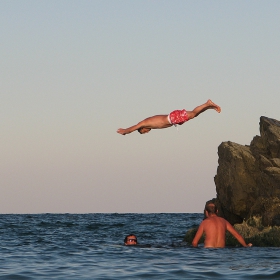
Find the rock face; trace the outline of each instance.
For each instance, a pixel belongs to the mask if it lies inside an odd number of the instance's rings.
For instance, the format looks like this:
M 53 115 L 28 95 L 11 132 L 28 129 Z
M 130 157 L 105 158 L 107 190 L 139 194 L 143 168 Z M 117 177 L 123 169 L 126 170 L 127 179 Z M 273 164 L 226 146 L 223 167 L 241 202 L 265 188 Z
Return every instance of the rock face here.
M 214 179 L 216 186 L 217 196 L 216 201 L 220 215 L 228 220 L 231 224 L 242 223 L 244 220 L 249 221 L 256 218 L 260 221 L 260 225 L 265 227 L 270 226 L 280 226 L 280 121 L 262 116 L 260 119 L 260 136 L 255 136 L 248 147 L 228 141 L 220 144 L 218 151 L 219 156 L 217 174 Z

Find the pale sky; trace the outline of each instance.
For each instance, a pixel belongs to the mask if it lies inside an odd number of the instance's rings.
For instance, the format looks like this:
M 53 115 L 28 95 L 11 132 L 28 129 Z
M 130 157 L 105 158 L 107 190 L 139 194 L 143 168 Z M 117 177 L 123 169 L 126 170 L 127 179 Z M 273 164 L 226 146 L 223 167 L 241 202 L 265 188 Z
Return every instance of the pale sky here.
M 2 0 L 0 2 L 1 70 L 0 94 L 1 140 L 0 213 L 104 213 L 202 212 L 205 201 L 217 196 L 214 181 L 218 165 L 217 148 L 224 141 L 231 141 L 244 145 L 249 145 L 254 136 L 259 134 L 259 117 L 264 116 L 279 119 L 280 89 L 280 1 L 237 0 L 233 1 L 133 0 L 96 1 L 68 0 Z M 130 127 L 150 115 L 167 114 L 176 109 L 191 110 L 210 98 L 223 108 L 220 114 L 213 110 L 209 110 L 178 128 L 155 130 L 142 136 L 137 132 L 124 136 L 117 134 L 116 129 Z

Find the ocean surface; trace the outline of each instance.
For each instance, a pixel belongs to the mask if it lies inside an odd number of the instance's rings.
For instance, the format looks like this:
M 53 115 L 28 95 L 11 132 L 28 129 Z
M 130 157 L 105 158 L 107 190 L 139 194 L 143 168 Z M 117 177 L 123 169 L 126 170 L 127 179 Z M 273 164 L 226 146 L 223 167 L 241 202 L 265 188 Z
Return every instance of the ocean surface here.
M 241 247 L 218 249 L 204 249 L 202 245 L 198 248 L 193 248 L 188 244 L 181 242 L 187 230 L 199 224 L 203 219 L 203 214 L 163 214 L 36 214 L 20 215 L 0 214 L 0 279 L 115 279 L 229 279 L 280 279 L 280 248 L 263 248 L 257 247 L 245 248 Z M 139 246 L 123 246 L 124 236 L 131 233 L 137 234 Z

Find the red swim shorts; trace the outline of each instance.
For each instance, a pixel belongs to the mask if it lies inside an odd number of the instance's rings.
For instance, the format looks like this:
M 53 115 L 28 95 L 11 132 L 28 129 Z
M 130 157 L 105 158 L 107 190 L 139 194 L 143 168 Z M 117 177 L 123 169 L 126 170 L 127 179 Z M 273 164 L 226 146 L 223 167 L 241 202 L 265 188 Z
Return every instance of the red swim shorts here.
M 170 121 L 171 124 L 176 125 L 176 124 L 181 125 L 187 121 L 189 120 L 189 118 L 187 114 L 187 112 L 184 108 L 183 110 L 176 110 L 170 113 L 168 117 Z

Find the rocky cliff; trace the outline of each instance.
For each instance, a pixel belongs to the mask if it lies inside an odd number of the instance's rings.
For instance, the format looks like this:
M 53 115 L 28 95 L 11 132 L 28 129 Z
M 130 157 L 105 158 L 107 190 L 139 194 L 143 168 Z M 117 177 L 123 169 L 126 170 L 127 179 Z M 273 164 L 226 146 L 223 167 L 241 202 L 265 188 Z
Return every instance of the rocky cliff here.
M 220 214 L 232 224 L 240 223 L 244 220 L 248 220 L 256 216 L 261 225 L 266 226 L 280 226 L 280 122 L 274 119 L 264 117 L 260 117 L 260 136 L 255 136 L 248 147 L 228 141 L 221 143 L 218 148 L 219 164 L 216 175 L 214 179 L 216 185 L 217 197 L 217 202 Z
M 237 144 L 229 141 L 221 143 L 218 148 L 218 154 L 219 158 L 218 163 L 217 174 L 214 179 L 216 187 L 217 196 L 214 200 L 218 207 L 219 215 L 228 220 L 244 238 L 248 242 L 252 242 L 254 246 L 280 246 L 280 121 L 262 116 L 260 119 L 260 136 L 255 136 L 249 146 Z M 187 232 L 184 241 L 191 243 L 197 229 L 196 227 Z M 226 245 L 236 245 L 239 243 L 229 235 L 227 235 Z

